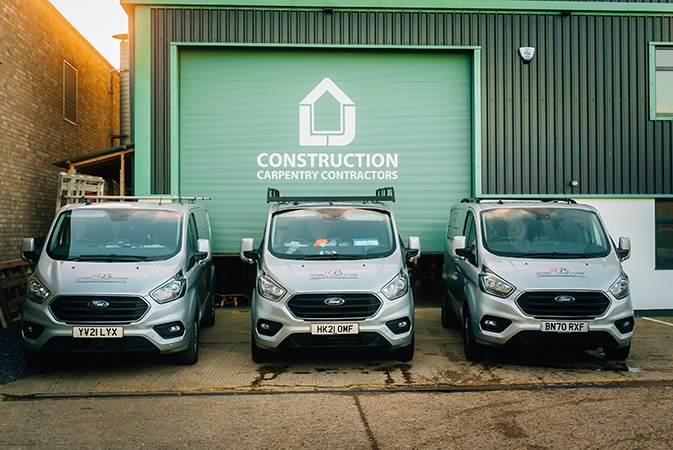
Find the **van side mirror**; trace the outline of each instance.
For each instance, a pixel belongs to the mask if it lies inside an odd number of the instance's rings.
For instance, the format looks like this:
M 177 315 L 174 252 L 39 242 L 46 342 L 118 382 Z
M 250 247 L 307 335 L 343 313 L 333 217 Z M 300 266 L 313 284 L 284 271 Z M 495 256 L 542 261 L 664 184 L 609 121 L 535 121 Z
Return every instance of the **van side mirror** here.
M 208 259 L 211 253 L 211 247 L 209 239 L 198 239 L 197 244 L 198 251 L 194 255 L 194 261 L 196 262 Z
M 39 251 L 35 247 L 35 238 L 24 238 L 22 242 L 21 249 L 21 259 L 26 262 L 31 263 L 36 262 L 39 256 Z
M 626 237 L 619 237 L 619 245 L 617 250 L 617 254 L 620 261 L 624 261 L 630 258 L 631 247 L 630 238 Z
M 239 255 L 242 260 L 250 264 L 252 264 L 259 260 L 259 255 L 257 251 L 253 250 L 254 243 L 253 238 L 243 238 L 241 241 L 240 251 Z
M 452 243 L 452 257 L 468 258 L 472 253 L 469 249 L 466 249 L 466 236 L 454 236 Z
M 410 236 L 408 239 L 408 245 L 405 253 L 405 257 L 408 262 L 412 262 L 420 258 L 421 254 L 421 249 L 420 238 L 416 236 Z

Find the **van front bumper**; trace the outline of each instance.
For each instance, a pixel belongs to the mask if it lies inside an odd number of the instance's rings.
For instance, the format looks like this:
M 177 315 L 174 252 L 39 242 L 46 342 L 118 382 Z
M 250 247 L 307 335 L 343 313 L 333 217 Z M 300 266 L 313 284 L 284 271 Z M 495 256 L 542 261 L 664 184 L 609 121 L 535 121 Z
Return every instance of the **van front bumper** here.
M 252 317 L 253 335 L 258 347 L 268 350 L 309 348 L 324 349 L 362 349 L 385 348 L 395 349 L 405 347 L 412 343 L 414 328 L 413 298 L 411 292 L 395 300 L 389 300 L 382 296 L 376 295 L 382 304 L 371 317 L 354 319 L 334 317 L 330 319 L 300 318 L 293 314 L 286 301 L 274 302 L 261 297 L 255 292 L 253 300 Z M 358 330 L 357 334 L 311 334 L 311 324 L 329 325 L 334 324 L 357 324 Z
M 611 348 L 621 348 L 629 345 L 632 339 L 634 318 L 630 296 L 623 299 L 616 299 L 605 293 L 611 302 L 602 314 L 596 317 L 570 317 L 561 315 L 540 317 L 525 314 L 514 300 L 498 298 L 481 292 L 480 299 L 473 304 L 472 324 L 477 343 L 490 346 L 527 346 L 558 347 L 584 349 Z M 562 325 L 560 331 L 545 331 L 544 322 L 551 322 Z M 508 324 L 501 330 L 495 327 L 497 331 L 490 331 L 484 322 L 490 319 L 489 324 Z
M 154 302 L 150 299 L 144 299 L 150 306 L 142 317 L 131 323 L 98 322 L 92 323 L 71 323 L 58 320 L 46 304 L 38 304 L 27 299 L 24 304 L 23 319 L 23 339 L 25 350 L 34 353 L 66 354 L 103 353 L 142 353 L 146 354 L 161 353 L 176 353 L 187 349 L 193 320 L 184 305 L 179 304 L 183 299 L 161 305 Z M 111 337 L 74 337 L 76 328 L 91 329 L 114 329 L 114 333 L 107 333 Z M 180 327 L 178 332 L 166 333 L 166 328 L 172 324 Z

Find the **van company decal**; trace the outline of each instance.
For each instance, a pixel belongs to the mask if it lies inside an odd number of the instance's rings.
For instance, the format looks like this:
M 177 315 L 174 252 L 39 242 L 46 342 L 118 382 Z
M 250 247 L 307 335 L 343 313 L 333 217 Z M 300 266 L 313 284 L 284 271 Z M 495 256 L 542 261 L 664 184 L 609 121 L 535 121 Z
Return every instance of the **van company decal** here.
M 77 283 L 90 283 L 94 282 L 109 283 L 127 283 L 127 277 L 115 277 L 110 273 L 95 273 L 88 277 L 77 277 L 75 281 Z
M 313 280 L 328 279 L 357 279 L 359 274 L 355 273 L 349 274 L 343 273 L 340 269 L 336 269 L 332 270 L 326 269 L 322 273 L 314 274 L 309 274 L 309 279 Z
M 537 272 L 537 277 L 577 277 L 584 278 L 585 276 L 584 272 L 572 272 L 565 268 L 551 268 L 547 271 L 541 272 Z
M 399 158 L 397 153 L 310 153 L 306 152 L 288 153 L 272 153 L 264 152 L 258 154 L 256 161 L 259 168 L 257 172 L 257 178 L 261 180 L 323 180 L 327 181 L 350 180 L 398 180 L 398 174 Z

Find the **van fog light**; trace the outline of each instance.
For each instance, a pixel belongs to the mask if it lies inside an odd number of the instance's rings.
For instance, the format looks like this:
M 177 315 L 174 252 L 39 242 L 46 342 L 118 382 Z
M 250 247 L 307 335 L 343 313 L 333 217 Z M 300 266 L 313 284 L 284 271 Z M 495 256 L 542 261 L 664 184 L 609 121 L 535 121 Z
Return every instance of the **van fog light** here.
M 492 332 L 499 333 L 505 330 L 512 322 L 511 320 L 487 315 L 482 318 L 480 324 L 481 330 Z
M 29 322 L 23 322 L 23 334 L 26 338 L 31 339 L 37 339 L 41 334 L 44 330 L 44 326 L 36 324 Z
M 180 337 L 184 335 L 185 329 L 184 325 L 180 322 L 171 322 L 171 323 L 160 325 L 155 326 L 154 329 L 162 338 L 167 339 L 173 338 Z
M 634 328 L 634 322 L 633 317 L 629 317 L 629 318 L 622 319 L 615 322 L 615 325 L 619 331 L 623 334 L 626 334 L 632 332 Z
M 386 326 L 395 334 L 400 334 L 408 332 L 411 328 L 411 322 L 408 317 L 404 317 L 404 318 L 393 320 L 386 323 Z
M 260 319 L 257 323 L 256 329 L 259 334 L 267 336 L 273 336 L 278 333 L 282 327 L 281 323 Z

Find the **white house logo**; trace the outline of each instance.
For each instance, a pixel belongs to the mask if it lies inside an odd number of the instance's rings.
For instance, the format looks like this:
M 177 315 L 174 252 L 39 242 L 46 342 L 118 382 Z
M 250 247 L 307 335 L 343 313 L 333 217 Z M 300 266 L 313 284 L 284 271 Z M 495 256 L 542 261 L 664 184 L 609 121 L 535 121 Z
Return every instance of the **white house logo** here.
M 354 102 L 329 78 L 324 78 L 299 104 L 299 146 L 346 146 L 352 142 L 356 133 L 356 115 Z M 337 100 L 340 106 L 340 113 L 339 128 L 332 130 L 317 130 L 315 124 L 315 102 L 325 94 L 329 94 Z

